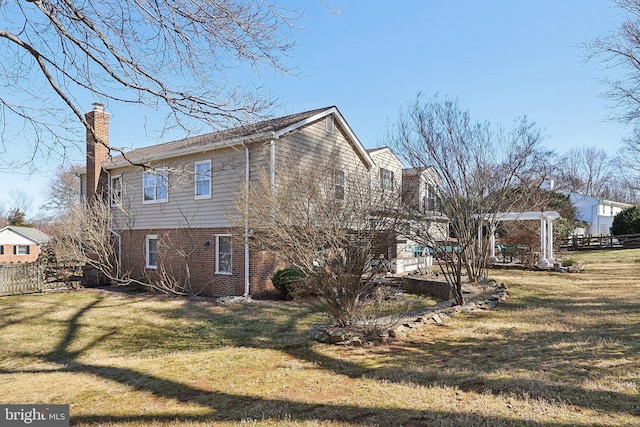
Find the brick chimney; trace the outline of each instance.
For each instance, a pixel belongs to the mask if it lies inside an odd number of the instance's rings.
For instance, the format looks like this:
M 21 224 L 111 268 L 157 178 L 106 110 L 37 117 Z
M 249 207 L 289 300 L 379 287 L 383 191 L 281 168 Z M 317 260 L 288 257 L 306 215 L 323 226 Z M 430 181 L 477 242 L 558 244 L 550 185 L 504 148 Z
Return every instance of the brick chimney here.
M 85 118 L 89 126 L 86 132 L 86 188 L 85 197 L 90 202 L 94 197 L 99 196 L 105 197 L 107 186 L 107 176 L 102 167 L 103 162 L 106 161 L 109 155 L 109 151 L 107 147 L 109 143 L 109 121 L 110 115 L 104 111 L 104 106 L 100 103 L 93 103 L 94 108 L 85 114 Z

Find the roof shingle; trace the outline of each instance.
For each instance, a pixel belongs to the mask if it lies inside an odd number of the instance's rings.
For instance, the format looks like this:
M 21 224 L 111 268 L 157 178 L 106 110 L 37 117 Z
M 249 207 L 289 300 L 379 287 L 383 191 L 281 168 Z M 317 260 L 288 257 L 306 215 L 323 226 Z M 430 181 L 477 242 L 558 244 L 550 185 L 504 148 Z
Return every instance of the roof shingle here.
M 329 109 L 334 107 L 326 107 L 266 120 L 233 128 L 187 138 L 136 149 L 125 153 L 126 159 L 131 162 L 135 162 L 145 159 L 152 158 L 161 154 L 185 150 L 196 149 L 200 147 L 204 150 L 211 148 L 212 145 L 234 140 L 271 132 L 277 132 Z M 125 156 L 119 155 L 106 161 L 104 166 L 115 166 L 125 160 Z

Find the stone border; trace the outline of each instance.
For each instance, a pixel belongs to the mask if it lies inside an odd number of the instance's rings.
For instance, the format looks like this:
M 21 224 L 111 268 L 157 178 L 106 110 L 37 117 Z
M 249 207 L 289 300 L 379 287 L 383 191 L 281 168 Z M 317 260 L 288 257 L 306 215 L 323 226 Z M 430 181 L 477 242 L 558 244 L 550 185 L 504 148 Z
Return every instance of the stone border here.
M 364 325 L 360 328 L 342 328 L 335 326 L 320 326 L 312 328 L 310 332 L 312 339 L 323 343 L 341 345 L 362 346 L 366 344 L 370 345 L 387 342 L 395 338 L 403 337 L 415 330 L 428 325 L 435 325 L 440 326 L 445 324 L 449 318 L 459 313 L 467 313 L 488 310 L 496 307 L 498 303 L 506 301 L 509 297 L 507 287 L 500 283 L 486 300 L 472 301 L 462 306 L 456 305 L 453 300 L 444 301 L 433 306 L 409 313 L 387 327 L 378 327 L 379 330 L 367 333 L 361 332 L 369 329 L 376 330 L 375 326 Z M 389 318 L 380 320 L 379 325 L 390 324 Z

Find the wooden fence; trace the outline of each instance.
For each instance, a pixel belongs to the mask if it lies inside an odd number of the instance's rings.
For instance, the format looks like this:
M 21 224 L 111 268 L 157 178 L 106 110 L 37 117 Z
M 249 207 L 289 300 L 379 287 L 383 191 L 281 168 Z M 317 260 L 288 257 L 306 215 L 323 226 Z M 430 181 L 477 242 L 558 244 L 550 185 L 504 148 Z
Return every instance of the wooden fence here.
M 0 296 L 5 296 L 41 292 L 47 289 L 68 288 L 76 288 L 82 285 L 83 263 L 75 261 L 69 261 L 67 262 L 56 262 L 42 263 L 38 262 L 21 264 L 0 266 Z
M 640 234 L 617 235 L 601 234 L 596 234 L 570 238 L 566 247 L 570 250 L 581 250 L 604 249 L 623 249 L 640 248 Z
M 20 294 L 42 292 L 46 287 L 44 277 L 44 266 L 40 263 L 27 263 L 23 264 L 0 266 L 0 296 L 15 295 Z

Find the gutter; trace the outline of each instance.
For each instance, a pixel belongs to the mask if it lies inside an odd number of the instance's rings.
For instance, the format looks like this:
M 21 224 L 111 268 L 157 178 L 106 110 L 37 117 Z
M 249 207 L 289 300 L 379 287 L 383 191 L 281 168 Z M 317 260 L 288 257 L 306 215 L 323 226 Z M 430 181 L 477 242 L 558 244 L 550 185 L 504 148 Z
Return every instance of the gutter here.
M 237 146 L 246 146 L 250 142 L 254 142 L 268 139 L 276 136 L 274 131 L 259 133 L 261 134 L 253 135 L 222 141 L 218 141 L 211 143 L 188 148 L 185 148 L 164 152 L 160 154 L 129 158 L 126 160 L 123 158 L 116 161 L 112 160 L 104 164 L 103 167 L 105 170 L 130 165 L 133 163 L 140 164 L 146 164 L 154 161 L 167 159 L 210 151 L 225 148 L 231 148 Z M 124 153 L 127 157 L 132 153 Z

